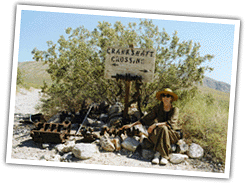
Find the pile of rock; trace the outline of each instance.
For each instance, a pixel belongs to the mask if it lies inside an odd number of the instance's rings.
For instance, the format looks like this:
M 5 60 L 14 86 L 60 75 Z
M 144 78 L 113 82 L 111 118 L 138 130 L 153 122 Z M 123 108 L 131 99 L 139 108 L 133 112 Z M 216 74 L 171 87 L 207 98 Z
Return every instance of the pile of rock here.
M 54 147 L 56 154 L 48 157 L 46 156 L 41 157 L 41 159 L 56 161 L 67 162 L 72 161 L 74 158 L 83 160 L 92 158 L 101 151 L 114 152 L 124 153 L 129 152 L 133 153 L 139 151 L 140 153 L 138 159 L 151 160 L 154 156 L 154 151 L 147 149 L 137 149 L 141 147 L 141 143 L 140 138 L 134 137 L 125 137 L 124 141 L 121 138 L 117 137 L 112 138 L 105 135 L 98 140 L 92 143 L 76 143 L 76 138 L 72 137 L 63 144 L 59 144 Z M 174 164 L 178 164 L 184 162 L 186 162 L 188 158 L 196 158 L 198 159 L 203 157 L 204 151 L 202 147 L 197 144 L 193 143 L 191 145 L 187 145 L 184 140 L 180 140 L 177 145 L 175 152 L 170 154 L 169 161 Z M 44 149 L 46 144 L 43 145 Z
M 59 144 L 55 146 L 55 149 L 59 154 L 48 159 L 52 160 L 68 161 L 75 157 L 78 159 L 88 159 L 92 157 L 100 151 L 115 152 L 130 152 L 134 153 L 138 152 L 140 157 L 145 160 L 151 160 L 154 156 L 154 152 L 151 150 L 142 148 L 143 141 L 148 133 L 145 127 L 141 125 L 137 125 L 131 130 L 129 130 L 133 132 L 123 132 L 111 133 L 114 131 L 111 129 L 111 132 L 105 130 L 113 127 L 118 127 L 122 126 L 122 117 L 123 105 L 119 103 L 114 104 L 116 105 L 109 106 L 106 111 L 105 108 L 100 107 L 106 104 L 97 106 L 93 109 L 104 109 L 103 113 L 97 113 L 97 116 L 90 116 L 90 118 L 87 118 L 85 125 L 89 127 L 92 127 L 97 130 L 101 131 L 100 134 L 94 142 L 90 143 L 76 143 L 76 137 L 72 137 L 63 144 Z M 182 139 L 178 141 L 178 143 L 171 146 L 172 154 L 170 154 L 170 162 L 176 164 L 183 162 L 189 158 L 199 158 L 203 157 L 204 151 L 202 147 L 197 144 L 193 143 L 190 145 L 186 144 L 184 140 Z M 131 118 L 135 121 L 139 119 L 140 115 L 136 108 L 133 107 L 129 112 Z M 44 159 L 48 160 L 44 156 L 43 160 Z

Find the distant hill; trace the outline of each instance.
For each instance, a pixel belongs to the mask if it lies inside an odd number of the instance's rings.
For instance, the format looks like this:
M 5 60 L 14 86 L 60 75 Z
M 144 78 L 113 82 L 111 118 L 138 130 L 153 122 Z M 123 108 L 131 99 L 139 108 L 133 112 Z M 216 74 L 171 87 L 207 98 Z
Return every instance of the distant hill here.
M 19 62 L 18 65 L 19 68 L 22 73 L 24 78 L 24 82 L 25 82 L 27 87 L 31 87 L 40 88 L 43 84 L 44 79 L 47 83 L 47 84 L 51 84 L 51 79 L 49 75 L 46 71 L 46 70 L 48 67 L 48 65 L 44 65 L 43 62 L 30 61 L 28 62 Z M 203 86 L 214 89 L 220 91 L 228 93 L 230 92 L 230 85 L 226 83 L 214 80 L 214 79 L 207 77 L 205 77 L 203 81 Z
M 48 65 L 44 65 L 44 63 L 43 62 L 29 61 L 27 62 L 20 62 L 19 61 L 18 66 L 23 76 L 25 86 L 28 88 L 30 87 L 39 88 L 43 85 L 43 81 L 45 81 L 49 84 L 51 84 L 51 80 L 50 76 L 46 71 L 46 70 L 48 67 Z
M 230 84 L 228 84 L 224 82 L 218 81 L 208 77 L 205 77 L 203 80 L 203 86 L 204 86 L 220 91 L 228 93 L 230 92 L 230 86 L 231 88 Z

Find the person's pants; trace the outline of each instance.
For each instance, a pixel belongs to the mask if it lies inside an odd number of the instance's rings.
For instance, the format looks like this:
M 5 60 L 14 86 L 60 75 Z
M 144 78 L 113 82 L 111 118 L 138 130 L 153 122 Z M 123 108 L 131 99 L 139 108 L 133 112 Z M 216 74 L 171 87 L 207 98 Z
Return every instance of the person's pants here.
M 159 126 L 153 130 L 151 134 L 149 134 L 149 140 L 154 144 L 154 148 L 153 149 L 161 154 L 161 156 L 167 159 L 168 159 L 169 155 L 169 154 L 171 151 L 171 144 L 176 144 L 180 138 L 179 133 L 178 133 L 175 131 L 170 129 L 169 130 L 167 126 L 163 125 L 164 126 Z

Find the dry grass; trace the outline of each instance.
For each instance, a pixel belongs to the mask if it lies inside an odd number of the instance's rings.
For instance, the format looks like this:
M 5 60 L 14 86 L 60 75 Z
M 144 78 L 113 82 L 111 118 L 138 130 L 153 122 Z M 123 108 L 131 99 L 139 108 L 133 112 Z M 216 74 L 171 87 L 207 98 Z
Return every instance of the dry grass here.
M 227 93 L 219 92 L 215 90 L 206 89 L 195 94 L 192 98 L 188 98 L 181 100 L 176 104 L 180 109 L 180 123 L 183 129 L 185 139 L 189 142 L 194 142 L 200 144 L 205 150 L 206 154 L 212 156 L 213 161 L 225 163 L 226 153 L 227 131 L 228 122 L 229 106 L 229 94 Z

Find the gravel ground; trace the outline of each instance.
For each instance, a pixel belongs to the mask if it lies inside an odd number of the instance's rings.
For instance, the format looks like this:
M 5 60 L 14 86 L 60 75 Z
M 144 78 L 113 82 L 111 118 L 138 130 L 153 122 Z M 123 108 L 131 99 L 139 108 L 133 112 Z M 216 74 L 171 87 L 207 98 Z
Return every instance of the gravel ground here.
M 57 145 L 51 144 L 45 146 L 45 149 L 41 143 L 36 143 L 31 139 L 30 135 L 30 131 L 34 126 L 31 124 L 24 124 L 19 122 L 20 117 L 29 114 L 33 114 L 38 112 L 35 109 L 35 108 L 39 102 L 40 94 L 40 90 L 34 89 L 29 90 L 21 89 L 16 96 L 15 116 L 15 120 L 13 128 L 12 148 L 12 152 L 11 157 L 14 159 L 39 160 L 44 159 L 50 161 L 55 161 L 57 157 L 61 157 L 63 156 L 58 154 L 54 148 Z M 152 165 L 150 161 L 143 159 L 138 153 L 134 153 L 124 150 L 117 152 L 109 152 L 101 151 L 92 158 L 87 160 L 80 160 L 76 158 L 71 155 L 69 159 L 63 161 L 70 162 L 82 163 L 91 164 L 106 165 L 123 166 L 133 167 L 156 168 L 160 169 L 181 170 L 192 171 L 215 172 L 224 172 L 223 166 L 219 164 L 214 164 L 205 158 L 199 159 L 189 159 L 183 163 L 177 164 L 168 163 L 166 166 Z

